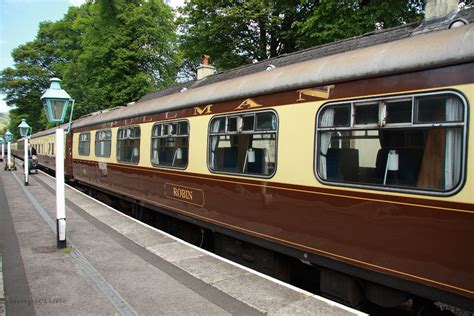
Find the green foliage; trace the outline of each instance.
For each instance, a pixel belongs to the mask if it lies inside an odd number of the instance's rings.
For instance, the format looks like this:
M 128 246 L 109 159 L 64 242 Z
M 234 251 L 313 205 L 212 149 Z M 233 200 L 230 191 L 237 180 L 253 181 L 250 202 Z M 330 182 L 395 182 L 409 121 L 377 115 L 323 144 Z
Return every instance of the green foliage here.
M 308 14 L 307 5 L 297 0 L 233 0 L 229 1 L 211 0 L 190 0 L 181 10 L 182 15 L 178 22 L 182 33 L 181 46 L 185 58 L 191 61 L 199 60 L 204 53 L 211 55 L 213 64 L 222 69 L 232 68 L 258 60 L 265 59 L 296 50 L 296 45 L 291 26 L 296 20 L 304 20 Z
M 4 132 L 2 131 L 6 130 L 7 127 L 9 123 L 9 113 L 0 113 L 0 136 L 4 134 Z
M 18 47 L 13 51 L 14 67 L 4 69 L 0 74 L 0 92 L 6 95 L 6 103 L 17 108 L 11 111 L 10 130 L 17 135 L 17 126 L 22 118 L 26 118 L 35 132 L 48 127 L 39 98 L 45 89 L 49 87 L 49 78 L 58 77 L 62 79 L 62 86 L 76 101 L 75 117 L 103 109 L 122 105 L 138 99 L 145 94 L 173 83 L 177 67 L 180 62 L 176 47 L 176 29 L 172 10 L 160 0 L 98 0 L 90 1 L 78 8 L 72 6 L 61 21 L 41 23 L 36 39 Z
M 408 23 L 420 19 L 424 4 L 424 0 L 410 0 L 406 1 L 396 0 L 322 0 L 311 8 L 311 15 L 304 21 L 297 21 L 292 25 L 298 39 L 298 46 L 302 48 L 306 48 L 360 35 L 383 28 L 388 28 Z
M 119 106 L 138 99 L 149 91 L 167 86 L 174 81 L 178 60 L 175 44 L 176 38 L 172 10 L 160 1 L 144 1 L 106 0 L 97 2 L 96 6 L 91 5 L 87 15 L 83 15 L 75 21 L 74 28 L 81 32 L 81 54 L 64 68 L 64 80 L 67 84 L 68 91 L 78 99 L 78 114 L 85 114 L 102 108 Z
M 220 69 L 227 69 L 296 51 L 305 48 L 363 34 L 381 27 L 387 28 L 419 19 L 425 0 L 321 0 L 317 1 L 301 0 L 232 0 L 228 1 L 214 0 L 190 0 L 180 11 L 182 15 L 178 21 L 182 34 L 180 42 L 185 62 L 183 69 L 185 75 L 191 73 L 190 68 L 195 67 L 204 53 L 211 55 L 212 63 Z
M 423 10 L 424 0 L 230 0 L 189 0 L 180 11 L 181 15 L 175 24 L 172 10 L 160 0 L 89 0 L 79 8 L 71 7 L 61 21 L 41 23 L 36 39 L 17 47 L 12 54 L 15 63 L 14 67 L 2 70 L 0 74 L 0 92 L 6 95 L 6 104 L 17 107 L 10 114 L 10 130 L 18 136 L 17 124 L 25 117 L 35 132 L 48 126 L 39 99 L 42 93 L 49 85 L 49 78 L 56 77 L 63 79 L 62 85 L 76 101 L 75 117 L 106 108 L 119 106 L 138 99 L 146 93 L 165 87 L 174 82 L 178 69 L 182 80 L 192 78 L 203 54 L 209 54 L 214 65 L 223 70 L 293 52 L 304 48 L 366 33 L 382 27 L 386 28 L 417 20 Z

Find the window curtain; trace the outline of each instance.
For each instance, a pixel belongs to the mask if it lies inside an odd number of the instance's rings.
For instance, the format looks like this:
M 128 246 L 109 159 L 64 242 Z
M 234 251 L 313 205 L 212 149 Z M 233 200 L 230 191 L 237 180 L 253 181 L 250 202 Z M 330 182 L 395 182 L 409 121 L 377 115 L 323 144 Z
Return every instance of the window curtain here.
M 153 149 L 153 161 L 155 164 L 159 164 L 160 163 L 159 158 L 159 149 L 158 151 L 159 144 L 158 146 L 159 139 L 154 138 L 153 141 L 152 145 Z
M 216 151 L 218 143 L 219 136 L 211 136 L 211 167 L 212 169 L 216 169 Z M 220 118 L 213 123 L 211 130 L 212 133 L 218 133 L 221 121 Z
M 462 130 L 457 128 L 448 128 L 446 135 L 445 155 L 446 159 L 444 169 L 444 180 L 445 190 L 450 190 L 458 183 L 461 173 L 461 163 L 462 141 Z M 446 102 L 446 121 L 450 122 L 455 121 L 462 121 L 462 104 L 460 99 L 456 98 L 448 98 Z
M 326 155 L 328 151 L 331 142 L 332 132 L 324 132 L 320 134 L 320 144 L 319 153 L 320 151 L 319 160 L 319 174 L 322 179 L 327 179 L 327 166 Z M 325 110 L 321 118 L 320 127 L 329 127 L 334 125 L 334 116 L 335 112 L 333 108 L 328 108 L 330 109 Z
M 272 125 L 272 129 L 275 130 L 277 129 L 277 125 L 276 127 L 277 123 L 276 116 L 274 115 L 272 115 L 272 122 L 271 120 Z

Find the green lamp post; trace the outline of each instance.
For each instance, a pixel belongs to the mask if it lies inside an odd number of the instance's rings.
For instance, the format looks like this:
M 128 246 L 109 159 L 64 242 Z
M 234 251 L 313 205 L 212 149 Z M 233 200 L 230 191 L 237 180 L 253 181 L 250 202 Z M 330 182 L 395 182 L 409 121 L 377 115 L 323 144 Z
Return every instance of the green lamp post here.
M 22 119 L 21 123 L 18 126 L 20 132 L 20 136 L 24 138 L 24 177 L 25 181 L 24 182 L 25 186 L 28 186 L 29 166 L 29 158 L 28 149 L 29 151 L 28 143 L 29 135 L 31 135 L 32 128 L 27 124 L 26 119 Z
M 55 141 L 56 147 L 55 151 L 56 169 L 56 207 L 57 229 L 57 245 L 58 249 L 66 248 L 67 244 L 66 239 L 66 225 L 64 175 L 64 129 L 60 128 L 56 128 Z M 57 78 L 52 78 L 50 86 L 43 94 L 40 99 L 43 105 L 47 118 L 50 123 L 63 123 L 68 109 L 69 104 L 72 104 L 67 132 L 69 132 L 74 108 L 74 104 L 75 102 L 67 92 L 61 88 L 60 84 L 61 80 Z

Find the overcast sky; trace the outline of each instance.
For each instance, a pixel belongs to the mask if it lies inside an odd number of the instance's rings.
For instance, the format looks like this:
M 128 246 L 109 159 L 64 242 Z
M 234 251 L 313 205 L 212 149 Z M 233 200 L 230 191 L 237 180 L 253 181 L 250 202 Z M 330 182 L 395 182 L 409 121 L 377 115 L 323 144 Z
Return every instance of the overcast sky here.
M 34 40 L 39 28 L 39 23 L 43 21 L 56 21 L 61 19 L 71 5 L 76 6 L 83 4 L 86 0 L 0 0 L 0 70 L 13 66 L 13 61 L 11 57 L 11 51 L 20 45 L 29 41 Z M 11 108 L 7 107 L 2 95 L 0 95 L 0 112 L 6 112 Z M 183 4 L 184 0 L 170 0 L 170 4 L 175 7 Z

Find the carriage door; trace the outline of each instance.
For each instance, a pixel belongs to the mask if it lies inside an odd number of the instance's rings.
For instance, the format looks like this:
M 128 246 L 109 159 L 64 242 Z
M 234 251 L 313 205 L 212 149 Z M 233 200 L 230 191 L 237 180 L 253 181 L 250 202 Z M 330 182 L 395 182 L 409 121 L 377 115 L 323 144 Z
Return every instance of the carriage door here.
M 73 177 L 72 155 L 73 132 L 72 130 L 70 133 L 66 134 L 66 138 L 65 157 L 65 171 L 67 176 Z

